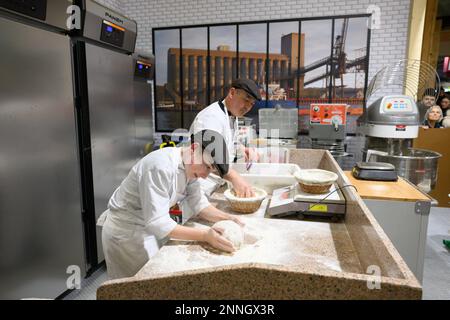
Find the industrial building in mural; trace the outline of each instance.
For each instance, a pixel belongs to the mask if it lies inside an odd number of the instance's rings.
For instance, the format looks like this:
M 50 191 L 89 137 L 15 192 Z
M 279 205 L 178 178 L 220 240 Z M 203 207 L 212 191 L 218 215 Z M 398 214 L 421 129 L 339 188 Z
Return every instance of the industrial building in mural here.
M 259 108 L 283 107 L 299 109 L 300 128 L 307 123 L 309 108 L 312 103 L 340 103 L 351 105 L 351 113 L 358 113 L 364 102 L 364 90 L 367 74 L 366 70 L 368 61 L 367 39 L 361 30 L 363 20 L 356 22 L 349 18 L 335 20 L 333 31 L 327 28 L 332 25 L 330 21 L 304 22 L 301 33 L 292 31 L 295 27 L 286 32 L 287 28 L 278 30 L 273 23 L 269 33 L 274 37 L 269 40 L 272 47 L 267 46 L 267 41 L 251 46 L 242 38 L 243 26 L 236 37 L 217 37 L 207 45 L 206 27 L 189 30 L 190 41 L 186 40 L 188 32 L 177 33 L 178 29 L 158 31 L 167 38 L 171 31 L 173 36 L 172 42 L 159 45 L 158 36 L 156 36 L 156 64 L 160 63 L 160 70 L 165 74 L 156 81 L 156 99 L 157 127 L 163 130 L 171 131 L 180 127 L 188 127 L 195 114 L 211 103 L 224 97 L 230 87 L 232 80 L 238 78 L 249 78 L 254 80 L 260 88 L 262 100 L 257 103 L 249 115 L 257 122 Z M 192 42 L 192 37 L 198 41 L 193 44 L 182 46 L 178 37 L 182 35 L 181 43 Z M 354 127 L 353 123 L 356 117 L 349 117 L 350 127 Z M 256 32 L 264 34 L 264 27 Z M 322 28 L 322 34 L 317 31 Z M 199 39 L 204 39 L 203 45 Z M 176 112 L 182 111 L 182 115 Z

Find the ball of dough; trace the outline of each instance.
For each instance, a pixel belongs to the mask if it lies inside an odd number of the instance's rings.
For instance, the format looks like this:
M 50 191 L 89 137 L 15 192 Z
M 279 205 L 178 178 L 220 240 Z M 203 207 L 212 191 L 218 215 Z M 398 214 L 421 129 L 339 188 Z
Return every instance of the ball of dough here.
M 231 220 L 224 220 L 217 222 L 212 226 L 213 228 L 217 227 L 223 229 L 222 237 L 223 236 L 224 237 L 232 243 L 235 249 L 239 249 L 242 245 L 244 241 L 244 234 L 242 229 L 240 225 Z

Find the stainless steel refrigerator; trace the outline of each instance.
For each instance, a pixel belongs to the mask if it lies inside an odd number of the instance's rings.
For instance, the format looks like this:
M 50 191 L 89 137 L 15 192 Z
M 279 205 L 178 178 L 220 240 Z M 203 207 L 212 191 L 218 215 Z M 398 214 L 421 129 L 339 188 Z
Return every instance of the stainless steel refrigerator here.
M 153 150 L 154 142 L 153 132 L 154 124 L 154 101 L 153 97 L 154 61 L 154 56 L 151 54 L 143 52 L 137 52 L 133 55 L 134 65 L 134 104 L 135 116 L 136 138 L 135 153 L 138 160 Z
M 75 2 L 82 8 L 83 24 L 80 32 L 73 35 L 74 61 L 76 73 L 76 99 L 79 112 L 80 126 L 80 138 L 82 154 L 83 188 L 84 201 L 89 211 L 90 220 L 88 228 L 97 245 L 91 253 L 97 255 L 93 258 L 99 263 L 104 260 L 101 241 L 101 228 L 95 226 L 95 222 L 107 207 L 108 201 L 114 191 L 125 177 L 136 161 L 135 152 L 135 134 L 133 88 L 134 65 L 131 54 L 134 53 L 137 30 L 136 22 L 93 1 L 86 0 Z
M 66 11 L 69 1 L 51 0 L 35 1 L 0 1 L 0 295 L 0 299 L 43 298 L 55 298 L 68 289 L 67 285 L 77 284 L 84 275 L 85 265 L 83 241 L 82 214 L 76 126 L 74 107 L 70 40 L 66 33 Z

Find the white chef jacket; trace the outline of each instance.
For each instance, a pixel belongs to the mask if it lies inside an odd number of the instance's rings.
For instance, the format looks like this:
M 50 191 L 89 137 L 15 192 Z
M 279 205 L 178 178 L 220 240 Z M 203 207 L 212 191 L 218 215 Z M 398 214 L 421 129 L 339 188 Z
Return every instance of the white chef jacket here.
M 134 166 L 121 184 L 114 192 L 109 202 L 105 220 L 102 231 L 102 243 L 109 276 L 114 279 L 133 276 L 158 250 L 162 241 L 176 226 L 176 222 L 169 216 L 169 208 L 180 201 L 189 206 L 195 215 L 211 204 L 200 190 L 199 179 L 188 182 L 181 156 L 181 149 L 172 147 L 158 150 L 151 153 L 142 159 Z
M 191 134 L 195 134 L 200 131 L 208 129 L 213 130 L 219 133 L 224 137 L 229 153 L 229 159 L 231 163 L 236 155 L 236 149 L 238 146 L 238 119 L 230 116 L 227 109 L 224 101 L 221 102 L 224 104 L 224 111 L 222 111 L 218 102 L 213 103 L 198 113 L 191 126 L 190 131 Z
M 213 130 L 219 133 L 223 136 L 227 146 L 230 164 L 230 166 L 237 154 L 238 140 L 238 122 L 237 118 L 230 116 L 227 109 L 224 101 L 222 101 L 224 108 L 223 112 L 218 102 L 215 102 L 210 105 L 198 113 L 191 126 L 190 131 L 191 134 L 195 134 L 200 131 L 205 130 Z M 214 179 L 208 177 L 207 179 L 200 179 L 200 185 L 203 194 L 210 195 L 218 186 L 218 182 Z M 183 215 L 190 216 L 194 214 L 188 208 L 182 207 Z

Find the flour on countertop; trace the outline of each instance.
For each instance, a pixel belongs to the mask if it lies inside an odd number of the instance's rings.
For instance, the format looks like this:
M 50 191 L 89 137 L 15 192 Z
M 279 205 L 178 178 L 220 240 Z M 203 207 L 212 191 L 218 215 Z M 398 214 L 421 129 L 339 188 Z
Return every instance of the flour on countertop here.
M 304 265 L 340 272 L 343 268 L 341 259 L 345 259 L 345 268 L 355 272 L 361 267 L 352 246 L 339 254 L 335 250 L 335 236 L 348 237 L 345 228 L 338 225 L 333 235 L 329 224 L 324 223 L 251 218 L 242 218 L 246 224 L 244 228 L 244 242 L 240 249 L 231 254 L 211 252 L 202 244 L 183 241 L 173 241 L 162 249 L 164 253 L 160 253 L 153 257 L 146 266 L 144 273 L 159 274 L 244 263 L 261 263 L 287 266 Z M 204 225 L 194 222 L 189 222 L 187 226 L 198 227 L 204 227 Z

